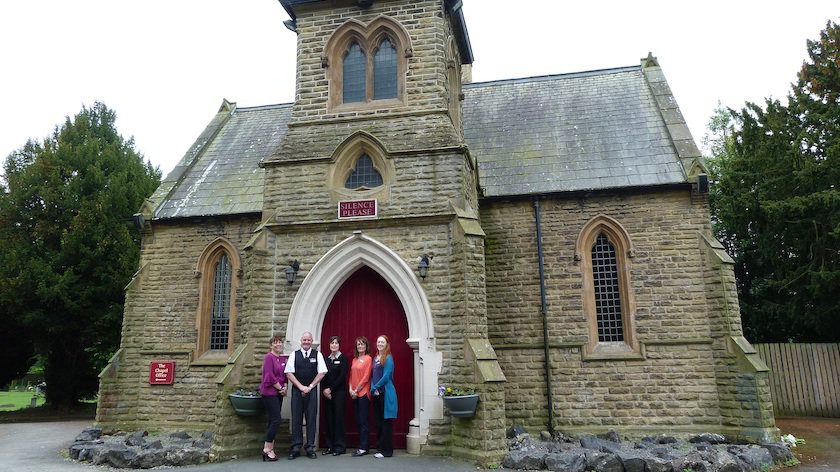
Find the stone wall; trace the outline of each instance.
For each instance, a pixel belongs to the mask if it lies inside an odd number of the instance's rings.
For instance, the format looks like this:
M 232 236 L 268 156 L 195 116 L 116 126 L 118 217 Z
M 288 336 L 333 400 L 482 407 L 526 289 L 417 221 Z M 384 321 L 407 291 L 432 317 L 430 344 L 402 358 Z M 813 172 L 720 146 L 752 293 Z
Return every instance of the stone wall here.
M 769 369 L 743 336 L 734 272 L 734 262 L 718 241 L 707 237 L 702 241 L 701 250 L 705 256 L 707 297 L 712 317 L 712 335 L 715 340 L 716 368 L 719 381 L 718 390 L 721 407 L 721 421 L 733 434 L 747 439 L 765 441 L 779 436 L 775 425 L 769 380 Z
M 213 430 L 216 420 L 213 407 L 219 397 L 215 380 L 226 364 L 226 360 L 207 363 L 194 356 L 197 343 L 196 321 L 198 302 L 199 282 L 195 275 L 199 257 L 206 246 L 219 237 L 227 238 L 235 247 L 244 247 L 258 221 L 255 216 L 230 218 L 198 219 L 178 225 L 154 223 L 144 231 L 141 255 L 141 269 L 127 289 L 120 351 L 100 376 L 100 397 L 96 421 L 107 428 L 167 430 Z M 176 361 L 174 385 L 149 385 L 149 363 L 154 360 Z M 234 328 L 234 349 L 241 341 L 242 315 Z M 242 313 L 242 291 L 236 297 L 237 310 Z
M 756 392 L 736 386 L 733 355 L 727 354 L 724 333 L 736 332 L 740 325 L 736 306 L 723 318 L 719 304 L 710 302 L 710 298 L 731 300 L 731 279 L 715 285 L 710 284 L 703 235 L 711 234 L 706 200 L 692 198 L 688 189 L 653 193 L 593 196 L 576 199 L 542 199 L 541 212 L 548 309 L 548 326 L 556 428 L 563 431 L 634 430 L 639 432 L 663 428 L 689 431 L 726 429 L 721 418 L 724 399 L 717 386 L 725 380 L 744 397 L 755 397 Z M 549 428 L 534 212 L 530 200 L 509 202 L 485 202 L 481 212 L 483 229 L 487 232 L 487 279 L 489 336 L 498 354 L 508 382 L 505 411 L 508 424 L 521 424 L 536 430 Z M 583 291 L 579 260 L 575 260 L 575 243 L 583 226 L 599 213 L 613 218 L 627 230 L 635 253 L 629 260 L 630 283 L 636 300 L 635 326 L 644 359 L 584 360 L 580 349 L 588 342 L 587 320 L 583 310 Z

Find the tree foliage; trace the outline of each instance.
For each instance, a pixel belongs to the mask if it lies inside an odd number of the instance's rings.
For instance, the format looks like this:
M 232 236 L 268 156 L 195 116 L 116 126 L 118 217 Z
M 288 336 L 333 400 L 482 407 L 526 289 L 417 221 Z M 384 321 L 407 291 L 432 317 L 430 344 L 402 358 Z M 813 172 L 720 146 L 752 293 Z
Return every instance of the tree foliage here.
M 97 393 L 97 373 L 118 346 L 124 299 L 124 287 L 137 267 L 139 256 L 139 236 L 132 226 L 132 216 L 160 182 L 160 172 L 135 151 L 133 140 L 125 140 L 115 129 L 115 113 L 98 101 L 92 108 L 84 108 L 73 119 L 69 118 L 42 142 L 30 141 L 7 157 L 4 163 L 5 180 L 0 197 L 0 243 L 3 249 L 0 259 L 0 301 L 3 307 L 4 326 L 11 325 L 19 332 L 6 337 L 31 344 L 44 361 L 48 404 L 67 405 Z
M 840 26 L 829 21 L 819 40 L 808 42 L 808 56 L 785 103 L 766 98 L 764 107 L 749 102 L 739 111 L 719 109 L 709 126 L 715 136 L 710 163 L 714 183 L 709 196 L 717 235 L 735 258 L 738 287 L 745 330 L 750 340 L 762 342 L 807 341 L 840 341 L 840 238 L 840 84 Z

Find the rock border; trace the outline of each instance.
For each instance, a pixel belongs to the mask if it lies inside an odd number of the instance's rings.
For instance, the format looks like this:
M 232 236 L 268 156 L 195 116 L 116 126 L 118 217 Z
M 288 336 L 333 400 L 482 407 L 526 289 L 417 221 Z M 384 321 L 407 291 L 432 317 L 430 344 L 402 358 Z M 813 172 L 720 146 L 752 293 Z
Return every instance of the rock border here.
M 198 439 L 185 432 L 177 432 L 162 436 L 150 436 L 146 430 L 139 430 L 132 433 L 117 433 L 113 435 L 104 435 L 101 426 L 84 429 L 75 439 L 69 450 L 69 455 L 71 459 L 96 465 L 105 465 L 117 468 L 148 469 L 163 466 L 177 467 L 207 463 L 210 459 L 210 448 L 214 433 L 200 432 Z
M 688 470 L 695 472 L 749 472 L 798 463 L 789 446 L 784 442 L 760 444 L 734 443 L 721 434 L 705 433 L 690 436 L 686 441 L 664 434 L 646 437 L 636 441 L 630 440 L 622 441 L 618 434 L 612 431 L 602 435 L 583 435 L 577 438 L 557 434 L 553 437 L 547 432 L 542 432 L 539 439 L 534 439 L 520 426 L 514 426 L 508 433 L 508 452 L 501 465 L 506 469 L 529 470 L 547 470 L 569 472 L 680 472 Z

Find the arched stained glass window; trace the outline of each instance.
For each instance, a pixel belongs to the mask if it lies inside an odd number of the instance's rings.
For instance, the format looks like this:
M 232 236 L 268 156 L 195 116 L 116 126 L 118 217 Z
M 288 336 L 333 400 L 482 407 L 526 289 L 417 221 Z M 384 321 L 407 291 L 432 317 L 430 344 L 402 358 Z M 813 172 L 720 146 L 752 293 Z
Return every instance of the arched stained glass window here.
M 596 240 L 591 253 L 598 338 L 599 342 L 620 342 L 624 340 L 624 333 L 622 321 L 622 312 L 617 258 L 615 248 L 605 234 L 601 233 Z
M 363 102 L 366 98 L 366 76 L 367 60 L 364 52 L 355 40 L 350 46 L 343 59 L 343 102 L 347 103 L 356 102 Z
M 227 350 L 229 337 L 230 323 L 230 308 L 232 273 L 232 268 L 227 254 L 223 253 L 219 258 L 214 268 L 213 289 L 210 330 L 209 350 Z
M 382 176 L 376 169 L 371 158 L 366 154 L 362 154 L 358 159 L 353 170 L 352 170 L 345 183 L 345 187 L 349 189 L 356 190 L 372 189 L 381 186 L 383 182 Z
M 388 38 L 384 38 L 380 43 L 374 56 L 373 66 L 374 72 L 374 100 L 393 98 L 397 98 L 397 70 L 398 66 L 396 49 Z

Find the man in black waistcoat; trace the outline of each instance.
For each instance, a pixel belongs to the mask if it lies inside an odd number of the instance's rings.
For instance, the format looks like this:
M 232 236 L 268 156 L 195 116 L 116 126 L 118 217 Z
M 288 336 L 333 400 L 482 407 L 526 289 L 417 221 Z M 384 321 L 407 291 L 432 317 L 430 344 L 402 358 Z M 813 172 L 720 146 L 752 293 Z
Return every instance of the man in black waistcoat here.
M 312 349 L 313 338 L 311 332 L 304 332 L 300 339 L 301 349 L 294 352 L 286 365 L 285 371 L 287 379 L 291 381 L 295 388 L 291 389 L 291 414 L 292 428 L 291 449 L 288 459 L 292 460 L 298 457 L 304 445 L 303 438 L 303 419 L 305 414 L 307 429 L 307 440 L 305 446 L 307 456 L 311 459 L 317 458 L 315 450 L 315 437 L 317 421 L 318 395 L 317 385 L 328 371 L 323 356 L 316 350 Z

